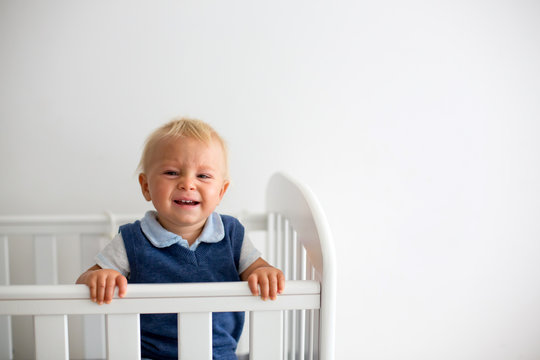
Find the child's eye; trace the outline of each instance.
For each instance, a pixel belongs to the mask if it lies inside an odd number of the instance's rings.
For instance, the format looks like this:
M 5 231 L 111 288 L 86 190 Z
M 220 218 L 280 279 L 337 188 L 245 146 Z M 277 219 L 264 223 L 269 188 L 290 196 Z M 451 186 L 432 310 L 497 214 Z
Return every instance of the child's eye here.
M 167 175 L 174 176 L 178 175 L 178 172 L 174 171 L 165 171 L 164 174 Z
M 198 177 L 202 179 L 210 179 L 211 177 L 209 175 L 205 174 L 199 174 Z

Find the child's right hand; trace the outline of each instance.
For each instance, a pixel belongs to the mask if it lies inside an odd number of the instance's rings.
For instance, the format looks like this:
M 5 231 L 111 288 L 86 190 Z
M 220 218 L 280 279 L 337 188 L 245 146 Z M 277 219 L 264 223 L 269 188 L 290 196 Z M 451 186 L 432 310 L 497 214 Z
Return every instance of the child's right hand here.
M 95 265 L 79 277 L 77 283 L 86 284 L 89 288 L 91 301 L 98 303 L 100 305 L 104 303 L 109 304 L 113 299 L 115 287 L 118 287 L 118 296 L 121 298 L 125 296 L 127 289 L 127 278 L 118 272 L 118 271 L 110 269 L 103 269 L 97 265 Z

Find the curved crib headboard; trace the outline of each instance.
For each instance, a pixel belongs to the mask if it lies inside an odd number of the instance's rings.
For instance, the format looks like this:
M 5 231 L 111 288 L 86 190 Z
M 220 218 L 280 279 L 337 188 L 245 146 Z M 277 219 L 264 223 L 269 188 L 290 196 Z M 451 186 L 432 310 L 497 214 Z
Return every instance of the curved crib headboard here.
M 281 215 L 289 221 L 291 226 L 298 234 L 297 241 L 301 243 L 305 248 L 316 273 L 316 277 L 321 283 L 321 296 L 319 346 L 319 354 L 322 359 L 334 359 L 335 335 L 336 279 L 336 269 L 335 255 L 331 231 L 325 214 L 319 202 L 313 193 L 308 187 L 289 176 L 283 173 L 276 173 L 271 177 L 267 189 L 267 213 L 276 213 Z

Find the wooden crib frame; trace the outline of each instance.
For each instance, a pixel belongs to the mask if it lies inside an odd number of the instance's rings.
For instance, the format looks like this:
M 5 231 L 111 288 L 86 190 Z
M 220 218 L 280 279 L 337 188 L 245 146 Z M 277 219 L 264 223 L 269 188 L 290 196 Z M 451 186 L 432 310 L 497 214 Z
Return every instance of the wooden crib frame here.
M 35 350 L 36 359 L 69 359 L 67 315 L 80 314 L 104 314 L 106 321 L 106 358 L 111 359 L 140 359 L 139 313 L 178 313 L 179 335 L 179 359 L 212 359 L 212 312 L 229 311 L 246 311 L 249 325 L 249 359 L 257 360 L 296 359 L 313 359 L 330 360 L 334 358 L 335 307 L 335 261 L 331 234 L 322 208 L 313 194 L 306 186 L 284 174 L 278 173 L 271 178 L 267 190 L 267 214 L 249 214 L 239 217 L 249 231 L 266 230 L 266 255 L 269 261 L 284 271 L 287 280 L 285 291 L 274 301 L 264 301 L 257 297 L 252 296 L 245 282 L 178 284 L 130 284 L 126 298 L 116 298 L 111 304 L 100 306 L 90 301 L 88 290 L 85 285 L 57 285 L 55 237 L 59 234 L 109 234 L 117 231 L 117 225 L 134 220 L 131 216 L 45 217 L 0 217 L 0 286 L 0 324 L 0 359 L 12 359 L 12 337 L 10 316 L 15 315 L 32 315 L 34 320 Z M 36 258 L 36 285 L 9 285 L 8 239 L 15 234 L 33 235 Z

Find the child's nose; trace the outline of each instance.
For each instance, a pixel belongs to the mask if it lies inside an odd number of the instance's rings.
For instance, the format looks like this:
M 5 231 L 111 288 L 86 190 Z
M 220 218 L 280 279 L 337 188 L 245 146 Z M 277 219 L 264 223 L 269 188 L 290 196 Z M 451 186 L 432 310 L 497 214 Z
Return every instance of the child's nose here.
M 195 189 L 194 180 L 192 177 L 188 176 L 183 176 L 180 180 L 178 184 L 178 188 L 184 190 L 193 190 Z

